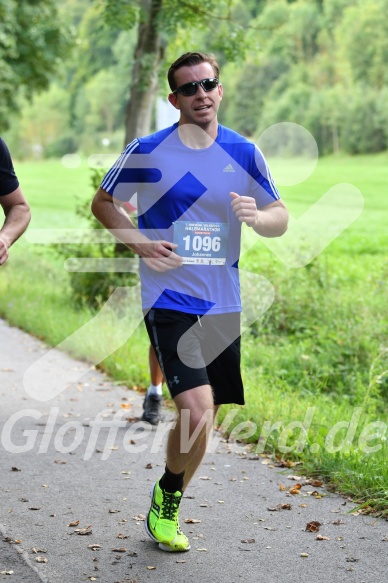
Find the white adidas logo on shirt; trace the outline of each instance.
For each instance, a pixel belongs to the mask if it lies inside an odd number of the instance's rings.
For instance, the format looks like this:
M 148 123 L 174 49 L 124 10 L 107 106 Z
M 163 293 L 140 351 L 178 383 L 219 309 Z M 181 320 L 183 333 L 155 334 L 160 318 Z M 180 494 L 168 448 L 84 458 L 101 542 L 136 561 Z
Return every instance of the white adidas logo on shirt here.
M 230 164 L 228 164 L 223 170 L 223 172 L 235 172 L 235 171 L 232 165 Z

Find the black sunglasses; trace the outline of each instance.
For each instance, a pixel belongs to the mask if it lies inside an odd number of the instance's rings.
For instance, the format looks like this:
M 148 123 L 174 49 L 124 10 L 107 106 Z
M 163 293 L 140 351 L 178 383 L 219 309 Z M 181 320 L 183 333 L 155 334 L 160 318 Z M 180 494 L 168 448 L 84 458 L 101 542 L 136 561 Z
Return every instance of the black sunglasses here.
M 184 84 L 173 91 L 173 93 L 180 93 L 185 96 L 192 96 L 196 94 L 198 90 L 199 84 L 205 92 L 209 92 L 213 90 L 218 86 L 219 82 L 218 78 L 207 78 L 200 81 L 196 81 Z

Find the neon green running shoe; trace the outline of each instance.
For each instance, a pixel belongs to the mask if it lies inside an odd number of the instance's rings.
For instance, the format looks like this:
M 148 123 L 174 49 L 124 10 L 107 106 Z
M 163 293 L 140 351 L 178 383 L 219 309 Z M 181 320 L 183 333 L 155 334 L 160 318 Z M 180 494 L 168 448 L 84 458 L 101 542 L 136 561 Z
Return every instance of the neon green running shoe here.
M 182 495 L 180 491 L 173 493 L 168 493 L 162 489 L 157 481 L 153 487 L 151 494 L 152 499 L 150 509 L 145 522 L 145 527 L 149 536 L 156 542 L 170 545 L 176 538 L 179 525 L 178 518 L 178 513 Z
M 159 543 L 159 548 L 166 552 L 184 552 L 189 551 L 191 547 L 188 539 L 186 535 L 182 532 L 178 522 L 178 527 L 175 539 L 171 543 L 167 544 Z

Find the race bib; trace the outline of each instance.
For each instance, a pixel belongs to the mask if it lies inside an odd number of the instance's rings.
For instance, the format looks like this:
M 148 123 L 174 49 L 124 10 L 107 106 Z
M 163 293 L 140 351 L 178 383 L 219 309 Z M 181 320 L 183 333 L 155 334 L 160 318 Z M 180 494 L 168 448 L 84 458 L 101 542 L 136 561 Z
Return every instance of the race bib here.
M 174 233 L 173 242 L 179 246 L 173 251 L 182 257 L 184 264 L 209 265 L 225 265 L 226 259 L 227 242 L 229 231 L 229 223 L 205 222 L 178 221 L 174 223 Z

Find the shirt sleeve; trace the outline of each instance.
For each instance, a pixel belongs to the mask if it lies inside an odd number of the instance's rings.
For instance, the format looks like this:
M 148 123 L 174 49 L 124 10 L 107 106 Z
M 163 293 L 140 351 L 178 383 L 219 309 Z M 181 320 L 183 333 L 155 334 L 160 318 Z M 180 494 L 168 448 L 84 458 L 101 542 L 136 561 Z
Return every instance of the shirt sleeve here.
M 254 159 L 252 162 L 252 170 L 251 174 L 252 178 L 252 182 L 251 186 L 252 192 L 251 196 L 255 198 L 258 208 L 265 206 L 275 201 L 280 199 L 280 195 L 276 187 L 268 166 L 263 154 L 261 150 L 255 144 L 254 149 Z
M 11 156 L 7 147 L 3 139 L 0 137 L 0 196 L 3 196 L 9 194 L 18 188 L 19 182 L 17 178 L 14 170 L 12 161 Z
M 101 186 L 106 192 L 119 198 L 124 186 L 129 182 L 134 182 L 137 180 L 130 180 L 131 176 L 130 175 L 132 170 L 130 157 L 133 152 L 137 150 L 139 143 L 137 138 L 127 145 L 125 149 L 107 173 L 101 182 Z

